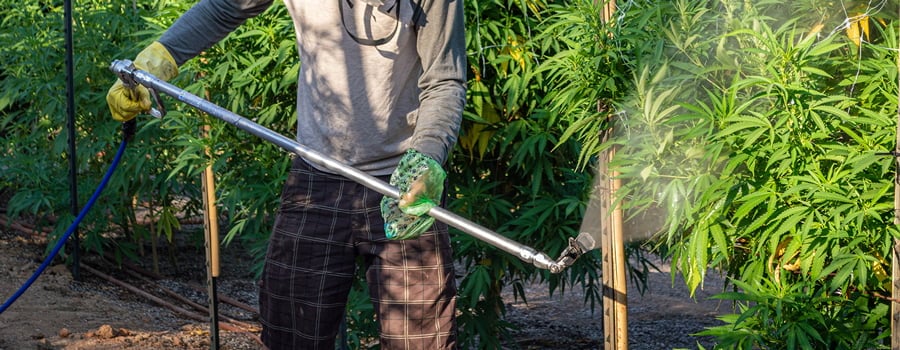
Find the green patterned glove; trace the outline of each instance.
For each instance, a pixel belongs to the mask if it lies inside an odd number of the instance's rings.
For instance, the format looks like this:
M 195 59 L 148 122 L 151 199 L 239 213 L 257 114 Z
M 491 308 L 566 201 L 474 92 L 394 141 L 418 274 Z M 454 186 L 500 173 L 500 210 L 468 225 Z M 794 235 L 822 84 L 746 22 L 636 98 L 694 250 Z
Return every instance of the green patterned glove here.
M 400 201 L 385 196 L 381 202 L 381 209 L 385 224 L 386 237 L 395 240 L 411 239 L 417 237 L 430 228 L 435 219 L 424 214 L 439 203 L 446 174 L 438 162 L 430 157 L 410 148 L 404 155 L 390 178 L 390 184 L 398 188 L 400 192 Z

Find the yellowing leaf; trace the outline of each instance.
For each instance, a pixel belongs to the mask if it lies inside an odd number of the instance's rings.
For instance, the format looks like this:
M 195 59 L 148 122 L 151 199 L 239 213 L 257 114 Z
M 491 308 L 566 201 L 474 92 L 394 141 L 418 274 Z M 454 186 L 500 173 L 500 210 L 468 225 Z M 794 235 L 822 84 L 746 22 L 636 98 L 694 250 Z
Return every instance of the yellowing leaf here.
M 851 17 L 851 22 L 846 30 L 848 38 L 858 46 L 860 46 L 863 39 L 863 37 L 868 40 L 869 36 L 870 30 L 868 22 L 869 20 L 869 16 L 865 14 L 860 14 L 855 16 Z
M 474 123 L 462 133 L 458 141 L 459 145 L 468 152 L 471 157 L 477 152 L 479 158 L 483 158 L 489 144 L 490 140 L 496 131 L 488 126 L 499 121 L 500 119 L 499 113 L 491 101 L 489 88 L 482 82 L 477 80 L 470 83 L 469 92 L 471 98 L 469 103 L 474 107 L 475 113 L 480 120 Z
M 520 69 L 525 67 L 525 58 L 527 54 L 525 50 L 524 42 L 524 38 L 520 36 L 507 36 L 507 46 L 500 52 L 508 55 L 519 65 Z M 506 74 L 508 66 L 506 62 L 502 62 L 501 65 L 501 70 Z
M 874 253 L 876 259 L 872 263 L 872 269 L 875 276 L 885 290 L 891 291 L 891 277 L 885 268 L 889 263 L 877 252 Z

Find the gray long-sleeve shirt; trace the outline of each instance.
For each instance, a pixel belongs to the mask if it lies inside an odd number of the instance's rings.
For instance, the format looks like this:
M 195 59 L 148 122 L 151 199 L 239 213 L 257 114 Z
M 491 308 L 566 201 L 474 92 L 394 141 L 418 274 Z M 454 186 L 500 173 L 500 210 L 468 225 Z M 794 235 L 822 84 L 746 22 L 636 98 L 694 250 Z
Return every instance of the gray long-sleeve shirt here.
M 387 0 L 384 5 L 374 8 L 356 0 L 284 0 L 294 22 L 301 65 L 297 96 L 298 142 L 373 175 L 386 175 L 391 173 L 406 149 L 413 148 L 443 162 L 456 140 L 465 100 L 466 63 L 462 0 Z M 259 14 L 271 5 L 271 0 L 202 0 L 182 16 L 159 40 L 173 55 L 179 65 L 215 44 L 247 19 Z M 390 38 L 378 46 L 360 44 L 353 37 L 360 41 Z

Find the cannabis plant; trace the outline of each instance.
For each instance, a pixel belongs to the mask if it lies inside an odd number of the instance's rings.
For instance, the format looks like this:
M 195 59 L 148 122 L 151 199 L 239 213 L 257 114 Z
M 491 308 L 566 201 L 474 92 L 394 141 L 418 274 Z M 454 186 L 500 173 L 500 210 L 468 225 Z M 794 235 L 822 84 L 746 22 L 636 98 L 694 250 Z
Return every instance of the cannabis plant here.
M 653 246 L 670 258 L 691 289 L 701 288 L 710 268 L 731 278 L 733 291 L 719 296 L 735 302 L 737 314 L 722 318 L 727 324 L 704 333 L 718 336 L 721 348 L 876 348 L 883 345 L 888 320 L 886 302 L 874 296 L 885 292 L 890 278 L 884 273 L 897 228 L 893 223 L 892 200 L 894 160 L 878 153 L 894 148 L 897 98 L 896 34 L 893 11 L 898 5 L 868 8 L 862 3 L 846 3 L 841 16 L 835 16 L 837 4 L 817 2 L 677 1 L 663 3 L 629 2 L 620 8 L 617 26 L 645 29 L 650 36 L 613 36 L 632 75 L 627 94 L 617 99 L 612 139 L 608 143 L 582 150 L 582 159 L 611 147 L 619 148 L 611 166 L 619 172 L 624 183 L 619 199 L 629 213 L 662 215 Z M 583 140 L 600 125 L 596 120 L 573 119 L 567 134 Z M 555 109 L 572 107 L 568 102 Z

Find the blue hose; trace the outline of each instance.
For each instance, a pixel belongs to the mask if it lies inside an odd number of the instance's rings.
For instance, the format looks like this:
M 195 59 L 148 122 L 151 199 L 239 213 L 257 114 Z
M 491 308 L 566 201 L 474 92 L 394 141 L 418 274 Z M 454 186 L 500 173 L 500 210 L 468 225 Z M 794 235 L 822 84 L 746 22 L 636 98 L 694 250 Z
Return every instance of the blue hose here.
M 15 302 L 33 283 L 43 272 L 48 267 L 50 263 L 56 256 L 62 247 L 92 207 L 105 187 L 117 167 L 126 147 L 127 141 L 127 137 L 121 144 L 110 166 L 101 182 L 87 203 L 82 209 L 77 217 L 62 237 L 61 237 L 52 251 L 25 284 L 0 307 L 0 315 Z

